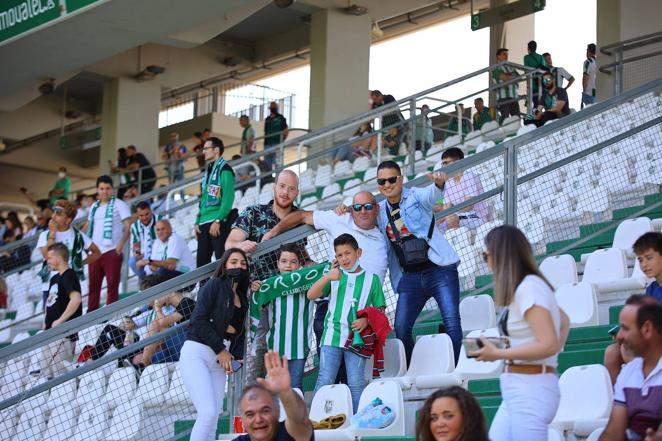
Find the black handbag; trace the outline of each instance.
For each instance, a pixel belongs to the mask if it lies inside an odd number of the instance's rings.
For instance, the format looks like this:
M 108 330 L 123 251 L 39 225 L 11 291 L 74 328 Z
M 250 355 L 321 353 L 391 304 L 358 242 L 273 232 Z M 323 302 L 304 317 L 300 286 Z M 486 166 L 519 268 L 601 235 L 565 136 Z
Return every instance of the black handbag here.
M 403 251 L 400 263 L 403 268 L 406 268 L 423 264 L 429 262 L 428 254 L 429 246 L 429 241 L 432 237 L 434 225 L 434 215 L 432 218 L 428 233 L 427 238 L 418 238 L 413 235 L 403 238 L 400 235 L 390 211 L 390 208 L 387 203 L 387 216 L 395 238 L 402 250 Z

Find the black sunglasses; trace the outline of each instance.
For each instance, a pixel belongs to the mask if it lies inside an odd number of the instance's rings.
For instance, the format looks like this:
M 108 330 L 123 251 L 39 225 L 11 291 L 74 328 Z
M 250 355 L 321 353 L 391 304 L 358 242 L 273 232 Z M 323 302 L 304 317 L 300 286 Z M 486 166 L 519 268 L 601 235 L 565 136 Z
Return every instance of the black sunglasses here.
M 488 259 L 488 257 L 491 255 L 486 251 L 482 253 L 483 260 L 487 263 Z
M 379 186 L 383 186 L 387 182 L 391 184 L 395 184 L 400 176 L 392 176 L 394 177 L 386 178 L 379 178 L 377 179 L 377 183 Z
M 375 205 L 372 203 L 367 203 L 363 204 L 354 204 L 351 206 L 354 211 L 356 212 L 360 212 L 364 207 L 366 211 L 371 211 L 374 209 Z

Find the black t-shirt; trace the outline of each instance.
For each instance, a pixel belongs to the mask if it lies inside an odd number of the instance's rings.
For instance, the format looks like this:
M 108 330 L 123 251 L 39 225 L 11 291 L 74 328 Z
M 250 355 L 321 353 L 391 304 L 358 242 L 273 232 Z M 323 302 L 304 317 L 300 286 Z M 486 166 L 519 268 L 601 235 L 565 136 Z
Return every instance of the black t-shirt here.
M 555 106 L 558 101 L 564 101 L 565 103 L 561 110 L 561 114 L 565 116 L 570 115 L 569 105 L 569 101 L 567 93 L 565 89 L 557 87 L 555 93 L 551 95 L 549 93 L 545 93 L 544 98 L 544 106 L 546 110 L 550 110 Z
M 149 161 L 142 153 L 137 153 L 129 158 L 129 164 L 138 164 L 139 168 L 150 166 L 147 168 L 142 170 L 142 179 L 143 181 L 156 179 L 156 175 L 154 170 Z M 135 173 L 135 179 L 137 180 L 139 176 L 139 172 L 137 170 Z
M 54 275 L 50 280 L 49 293 L 46 303 L 46 314 L 45 321 L 46 329 L 50 329 L 54 321 L 60 318 L 66 309 L 70 300 L 69 296 L 71 292 L 81 292 L 80 283 L 74 271 L 70 268 L 63 273 Z M 82 315 L 82 303 L 75 312 L 67 321 L 72 320 Z M 73 334 L 67 337 L 73 340 L 77 340 L 77 334 Z
M 196 302 L 188 297 L 184 297 L 176 307 L 175 312 L 179 313 L 183 318 L 177 323 L 181 323 L 189 320 L 195 307 Z
M 285 421 L 279 423 L 277 432 L 274 441 L 294 441 L 294 439 L 287 431 L 285 425 Z M 248 434 L 244 434 L 237 437 L 232 440 L 234 441 L 252 441 Z M 314 430 L 310 437 L 310 441 L 314 441 Z

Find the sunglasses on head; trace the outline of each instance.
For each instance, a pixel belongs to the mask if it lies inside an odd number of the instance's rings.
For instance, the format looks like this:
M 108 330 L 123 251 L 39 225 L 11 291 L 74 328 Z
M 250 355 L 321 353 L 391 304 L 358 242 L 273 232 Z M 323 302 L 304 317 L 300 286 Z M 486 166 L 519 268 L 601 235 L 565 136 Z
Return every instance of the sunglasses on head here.
M 52 211 L 55 213 L 60 213 L 64 211 L 65 210 L 61 207 L 58 206 L 54 207 L 53 207 Z
M 395 184 L 400 176 L 392 176 L 394 177 L 384 178 L 379 178 L 377 179 L 377 183 L 379 186 L 383 186 L 387 182 L 391 184 Z
M 364 207 L 366 211 L 371 211 L 374 209 L 375 205 L 372 203 L 367 203 L 363 204 L 354 204 L 351 206 L 354 211 L 356 212 L 360 212 Z

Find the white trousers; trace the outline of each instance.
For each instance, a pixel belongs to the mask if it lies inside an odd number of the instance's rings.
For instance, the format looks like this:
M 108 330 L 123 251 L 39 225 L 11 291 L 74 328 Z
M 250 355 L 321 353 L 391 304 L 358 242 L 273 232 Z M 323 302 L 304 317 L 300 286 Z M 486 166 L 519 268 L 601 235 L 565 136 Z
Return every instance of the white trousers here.
M 226 376 L 225 371 L 218 365 L 216 355 L 209 346 L 193 341 L 187 340 L 180 351 L 179 367 L 184 385 L 197 411 L 197 417 L 190 437 L 190 441 L 212 441 L 216 439 L 217 422 L 223 404 Z
M 557 412 L 560 396 L 557 376 L 551 373 L 547 374 L 523 374 L 505 373 L 500 376 L 500 383 L 503 400 L 492 423 L 489 433 L 490 441 L 548 441 L 548 427 Z

